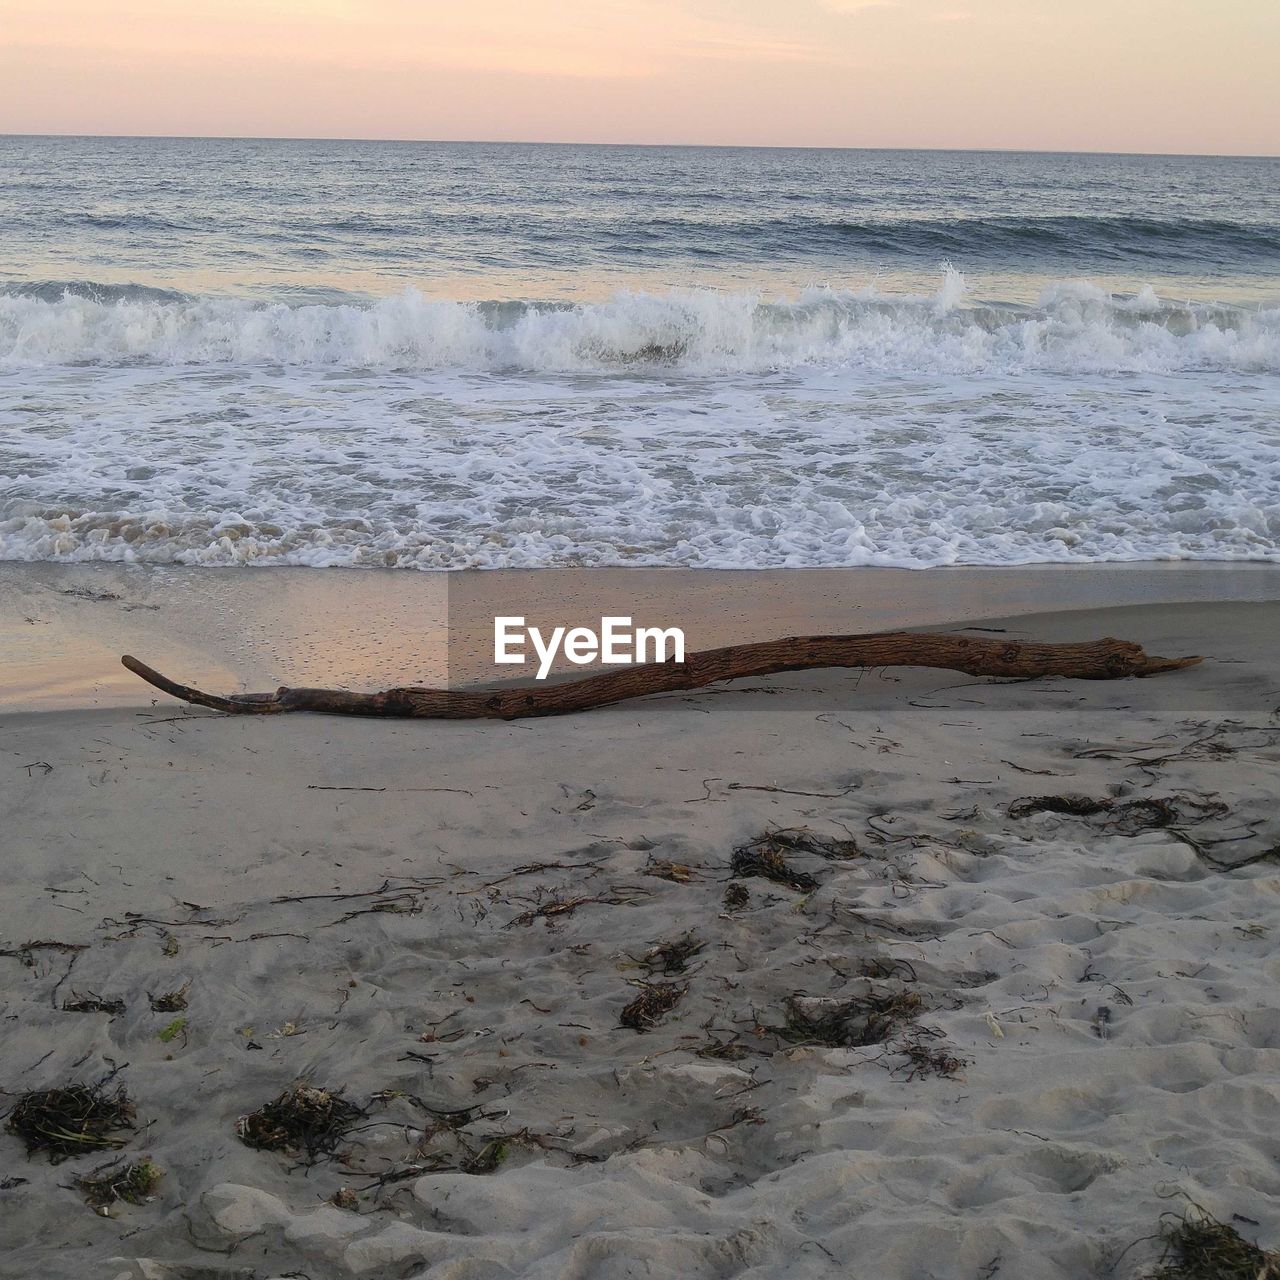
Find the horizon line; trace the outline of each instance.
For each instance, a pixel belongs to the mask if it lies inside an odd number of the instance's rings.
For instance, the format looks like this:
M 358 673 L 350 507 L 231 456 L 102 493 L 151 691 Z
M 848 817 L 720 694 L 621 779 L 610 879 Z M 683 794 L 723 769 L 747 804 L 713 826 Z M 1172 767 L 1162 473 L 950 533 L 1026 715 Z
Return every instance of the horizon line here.
M 1114 150 L 1075 148 L 970 146 L 966 147 L 869 145 L 800 143 L 721 143 L 548 140 L 534 139 L 329 136 L 294 134 L 205 134 L 54 132 L 0 132 L 0 138 L 197 141 L 330 142 L 417 145 L 538 146 L 712 150 L 904 152 L 939 154 L 1072 155 L 1161 158 L 1279 160 L 1280 153 Z

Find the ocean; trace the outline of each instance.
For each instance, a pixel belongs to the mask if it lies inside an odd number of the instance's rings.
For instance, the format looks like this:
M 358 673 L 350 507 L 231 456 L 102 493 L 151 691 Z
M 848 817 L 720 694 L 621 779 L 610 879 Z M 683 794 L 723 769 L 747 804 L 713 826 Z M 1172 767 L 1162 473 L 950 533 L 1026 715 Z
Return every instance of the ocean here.
M 438 568 L 631 565 L 709 567 L 1002 565 L 1147 560 L 1280 562 L 1280 159 L 366 142 L 0 137 L 0 560 Z

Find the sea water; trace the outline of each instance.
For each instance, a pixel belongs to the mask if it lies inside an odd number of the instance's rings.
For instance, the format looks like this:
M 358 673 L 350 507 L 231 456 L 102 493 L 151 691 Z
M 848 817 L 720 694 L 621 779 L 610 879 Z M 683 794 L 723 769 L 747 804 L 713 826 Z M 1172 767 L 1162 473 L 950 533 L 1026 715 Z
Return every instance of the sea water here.
M 0 559 L 425 568 L 570 565 L 793 566 L 1001 564 L 1143 560 L 1280 561 L 1280 160 L 1240 158 L 358 142 L 0 137 Z

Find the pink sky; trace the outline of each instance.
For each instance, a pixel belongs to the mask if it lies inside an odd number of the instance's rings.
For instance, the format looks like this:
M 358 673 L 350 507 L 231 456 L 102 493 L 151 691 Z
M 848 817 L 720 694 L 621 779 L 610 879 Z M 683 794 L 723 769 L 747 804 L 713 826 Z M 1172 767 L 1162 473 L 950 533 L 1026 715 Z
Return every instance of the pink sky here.
M 1245 153 L 1280 154 L 1280 0 L 470 0 L 0 0 L 0 132 L 284 136 Z

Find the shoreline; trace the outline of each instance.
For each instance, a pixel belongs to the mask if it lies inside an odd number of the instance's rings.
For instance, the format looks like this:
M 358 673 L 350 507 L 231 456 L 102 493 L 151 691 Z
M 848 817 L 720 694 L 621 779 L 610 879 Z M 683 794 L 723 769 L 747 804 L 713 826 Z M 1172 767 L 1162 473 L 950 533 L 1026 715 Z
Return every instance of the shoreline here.
M 0 573 L 0 715 L 16 711 L 148 706 L 152 694 L 118 664 L 126 651 L 186 683 L 227 692 L 271 689 L 283 684 L 372 689 L 408 684 L 467 686 L 493 679 L 488 648 L 492 615 L 518 609 L 556 620 L 593 621 L 606 613 L 626 612 L 685 629 L 689 651 L 790 635 L 974 625 L 994 618 L 1143 605 L 1280 600 L 1280 566 L 1165 562 L 1089 566 L 969 567 L 938 569 L 681 570 L 672 568 L 585 570 L 495 570 L 428 573 L 363 569 L 228 569 L 3 562 Z

